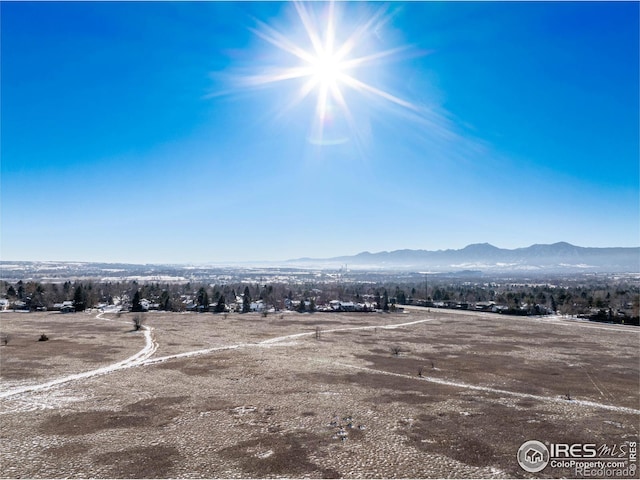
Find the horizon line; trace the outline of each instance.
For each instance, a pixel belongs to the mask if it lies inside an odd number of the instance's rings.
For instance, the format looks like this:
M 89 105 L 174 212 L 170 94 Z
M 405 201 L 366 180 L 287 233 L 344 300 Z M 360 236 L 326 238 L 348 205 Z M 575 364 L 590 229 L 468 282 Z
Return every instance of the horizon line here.
M 0 259 L 0 264 L 9 263 L 72 263 L 95 264 L 114 264 L 146 266 L 150 265 L 171 266 L 177 266 L 234 265 L 267 264 L 284 263 L 313 260 L 316 261 L 329 261 L 346 257 L 354 257 L 363 254 L 377 255 L 383 253 L 390 253 L 402 251 L 425 252 L 433 252 L 460 251 L 472 246 L 483 245 L 510 251 L 529 248 L 536 246 L 548 246 L 564 244 L 572 247 L 590 249 L 639 249 L 640 245 L 628 246 L 617 246 L 597 247 L 577 245 L 564 241 L 549 243 L 534 243 L 525 247 L 508 248 L 498 247 L 488 242 L 471 243 L 461 248 L 451 248 L 431 250 L 416 248 L 400 248 L 392 250 L 382 250 L 374 252 L 363 250 L 354 254 L 348 254 L 336 255 L 329 257 L 316 257 L 306 256 L 294 258 L 273 260 L 260 260 L 256 259 L 250 260 L 220 260 L 168 262 L 157 261 L 138 263 L 128 261 L 108 260 L 82 260 L 32 259 L 28 260 L 24 259 Z

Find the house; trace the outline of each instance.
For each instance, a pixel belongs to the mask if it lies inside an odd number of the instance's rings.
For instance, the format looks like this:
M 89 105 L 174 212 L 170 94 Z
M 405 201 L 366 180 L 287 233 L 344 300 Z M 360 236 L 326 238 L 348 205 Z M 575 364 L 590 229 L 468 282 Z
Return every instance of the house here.
M 64 306 L 66 307 L 62 307 L 60 310 L 61 313 L 75 313 L 75 307 L 71 306 Z
M 13 304 L 14 311 L 15 310 L 28 310 L 26 302 L 17 300 Z
M 259 301 L 255 301 L 251 302 L 250 307 L 250 311 L 255 312 L 261 312 L 265 310 L 266 306 L 262 300 L 257 300 Z
M 101 306 L 99 306 L 100 311 L 107 313 L 117 313 L 121 311 L 122 311 L 122 307 L 119 305 L 112 305 L 104 304 Z
M 340 305 L 340 309 L 343 311 L 348 312 L 352 312 L 356 311 L 356 306 L 354 302 L 341 302 Z
M 74 307 L 73 301 L 65 301 L 60 304 L 60 308 L 59 309 L 61 313 L 75 313 L 75 305 Z M 55 307 L 57 304 L 53 306 Z
M 542 461 L 543 459 L 543 454 L 539 451 L 533 448 L 530 448 L 525 454 L 525 458 L 529 463 L 534 464 Z
M 475 310 L 480 311 L 491 311 L 495 304 L 495 302 L 490 301 L 488 302 L 477 302 L 475 305 Z
M 329 303 L 331 310 L 335 311 L 339 311 L 350 312 L 356 311 L 356 306 L 354 302 L 344 302 L 337 300 L 333 300 L 329 302 Z
M 355 310 L 359 312 L 370 312 L 375 311 L 375 303 L 365 302 L 363 303 L 357 303 L 355 306 Z

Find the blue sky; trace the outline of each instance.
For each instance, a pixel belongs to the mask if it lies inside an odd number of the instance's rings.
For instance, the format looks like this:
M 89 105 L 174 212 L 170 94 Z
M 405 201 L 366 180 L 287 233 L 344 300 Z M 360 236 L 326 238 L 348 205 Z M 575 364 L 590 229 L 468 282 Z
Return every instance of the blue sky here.
M 447 249 L 485 241 L 506 249 L 564 240 L 582 246 L 636 246 L 640 244 L 638 2 L 492 3 L 478 2 L 336 3 L 332 15 L 325 3 L 223 2 L 41 2 L 2 2 L 1 7 L 1 259 L 6 260 L 68 260 L 145 263 L 224 262 L 334 256 L 397 249 Z M 355 39 L 342 61 L 368 60 L 332 67 L 330 78 L 317 73 L 313 44 L 305 30 L 300 11 L 322 40 L 333 17 L 336 50 L 350 38 Z M 285 41 L 310 54 L 313 74 L 265 83 L 276 72 L 294 74 L 305 62 L 282 46 Z M 326 80 L 343 99 L 317 100 Z

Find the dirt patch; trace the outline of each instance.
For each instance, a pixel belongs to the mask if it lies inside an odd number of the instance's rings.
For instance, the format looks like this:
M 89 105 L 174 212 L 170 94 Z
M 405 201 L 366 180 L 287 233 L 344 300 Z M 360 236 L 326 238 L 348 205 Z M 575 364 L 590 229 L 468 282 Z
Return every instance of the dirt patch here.
M 309 460 L 309 452 L 318 450 L 321 439 L 312 435 L 301 433 L 290 433 L 285 435 L 275 434 L 262 436 L 258 438 L 238 443 L 238 444 L 224 449 L 219 452 L 223 456 L 238 463 L 245 474 L 250 477 L 275 477 L 283 475 L 298 477 L 307 476 L 326 478 L 340 478 L 340 473 L 333 469 L 321 466 Z
M 0 370 L 0 378 L 8 380 L 17 380 L 42 378 L 49 369 L 50 371 L 51 365 L 43 362 L 35 361 L 11 362 L 5 362 L 3 357 L 2 367 Z
M 40 427 L 40 431 L 45 434 L 54 435 L 84 435 L 94 433 L 105 429 L 126 428 L 134 428 L 151 425 L 153 420 L 146 416 L 128 414 L 123 412 L 103 411 L 88 411 L 65 415 L 55 414 L 44 421 Z
M 90 449 L 89 444 L 82 442 L 66 442 L 62 445 L 45 448 L 44 453 L 50 455 L 52 459 L 56 459 L 60 457 L 71 457 L 80 456 L 86 454 Z
M 143 413 L 149 415 L 160 415 L 170 407 L 179 405 L 185 402 L 190 397 L 184 396 L 179 396 L 177 397 L 157 397 L 145 399 L 135 402 L 126 406 L 124 410 L 135 413 Z
M 620 443 L 637 437 L 637 435 L 627 436 L 619 430 L 615 431 L 616 425 L 623 425 L 614 421 L 608 421 L 611 429 L 603 433 L 585 435 L 585 429 L 590 430 L 602 421 L 600 415 L 578 419 L 569 424 L 547 411 L 536 408 L 517 409 L 492 402 L 485 398 L 476 398 L 474 405 L 456 411 L 442 412 L 436 415 L 426 414 L 420 416 L 406 428 L 404 432 L 415 447 L 425 451 L 442 454 L 474 466 L 494 466 L 504 470 L 509 477 L 523 477 L 524 473 L 514 461 L 514 448 L 531 439 L 550 442 L 571 444 L 585 442 Z
M 199 412 L 226 411 L 233 407 L 236 404 L 230 400 L 224 398 L 220 396 L 208 396 L 210 397 L 199 398 L 192 410 Z
M 315 326 L 321 326 L 334 325 L 336 326 L 343 325 L 343 322 L 336 320 L 328 320 L 319 318 L 315 321 L 311 320 L 310 321 L 290 320 L 281 320 L 270 322 L 273 326 L 295 326 L 307 328 L 311 328 Z
M 184 374 L 190 376 L 212 376 L 229 369 L 229 365 L 226 365 L 225 362 L 220 360 L 207 358 L 196 358 L 190 359 L 185 359 L 169 360 L 158 364 L 158 368 L 164 369 L 175 370 L 179 371 Z
M 0 369 L 0 380 L 20 380 L 44 378 L 63 373 L 70 374 L 111 363 L 128 357 L 140 349 L 144 339 L 142 335 L 130 333 L 129 323 L 108 322 L 89 315 L 64 315 L 52 312 L 29 314 L 2 314 L 1 335 L 9 335 L 9 344 L 1 349 L 2 359 L 2 369 Z M 48 335 L 49 341 L 38 341 L 42 333 Z M 43 366 L 31 362 L 41 362 Z
M 162 397 L 135 402 L 118 411 L 98 410 L 72 413 L 68 414 L 53 414 L 40 425 L 40 431 L 45 434 L 54 435 L 68 435 L 73 436 L 90 434 L 109 429 L 130 429 L 144 427 L 156 427 L 164 425 L 180 413 L 171 407 L 184 401 L 186 397 Z
M 176 462 L 182 459 L 177 448 L 165 445 L 154 445 L 129 448 L 128 449 L 100 454 L 93 457 L 98 464 L 106 466 L 106 477 L 115 478 L 173 478 L 172 468 Z

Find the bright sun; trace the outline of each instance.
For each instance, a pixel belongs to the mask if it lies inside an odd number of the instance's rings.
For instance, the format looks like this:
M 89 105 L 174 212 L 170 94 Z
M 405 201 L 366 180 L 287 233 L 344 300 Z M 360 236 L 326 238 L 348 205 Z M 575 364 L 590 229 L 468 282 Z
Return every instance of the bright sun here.
M 307 39 L 293 38 L 264 23 L 258 22 L 259 28 L 252 30 L 255 34 L 281 51 L 291 54 L 298 62 L 291 65 L 278 65 L 262 70 L 266 73 L 242 78 L 245 84 L 251 86 L 260 86 L 298 79 L 303 81 L 287 108 L 301 102 L 313 92 L 317 93 L 316 105 L 309 137 L 313 143 L 326 144 L 324 133 L 325 123 L 339 112 L 344 124 L 353 132 L 358 133 L 358 126 L 344 96 L 343 90 L 350 89 L 407 109 L 416 110 L 415 106 L 383 89 L 374 86 L 358 78 L 357 71 L 358 67 L 375 65 L 384 58 L 396 54 L 406 47 L 357 54 L 353 53 L 388 20 L 384 6 L 363 23 L 355 26 L 344 42 L 336 43 L 337 34 L 335 4 L 331 1 L 323 15 L 315 16 L 312 9 L 302 2 L 294 2 L 296 10 L 305 32 Z
M 312 73 L 313 80 L 318 83 L 321 87 L 326 88 L 336 84 L 340 77 L 341 73 L 341 65 L 338 59 L 330 52 L 328 52 L 317 57 L 310 66 Z

